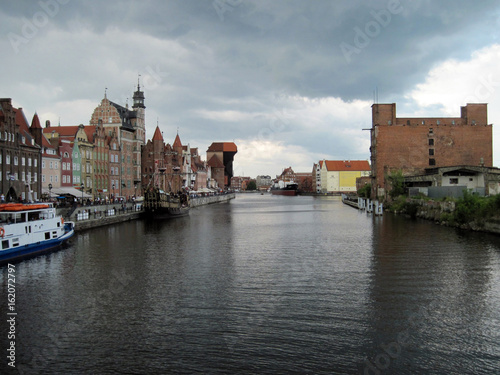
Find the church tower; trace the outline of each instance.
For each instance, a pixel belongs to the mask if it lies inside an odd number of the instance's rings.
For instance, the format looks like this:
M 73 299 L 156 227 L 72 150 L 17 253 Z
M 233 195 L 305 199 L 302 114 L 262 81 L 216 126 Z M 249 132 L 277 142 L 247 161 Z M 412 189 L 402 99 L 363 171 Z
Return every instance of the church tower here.
M 133 104 L 132 109 L 135 114 L 135 120 L 133 125 L 135 132 L 133 152 L 134 152 L 133 158 L 134 162 L 134 184 L 137 195 L 137 190 L 139 187 L 139 193 L 142 189 L 141 182 L 141 167 L 142 163 L 141 158 L 141 151 L 145 144 L 146 137 L 145 118 L 144 92 L 140 88 L 139 78 L 138 77 L 137 90 L 133 95 Z
M 136 131 L 137 139 L 141 141 L 145 145 L 145 108 L 144 101 L 145 99 L 143 90 L 141 91 L 139 80 L 138 79 L 137 89 L 134 93 L 133 98 L 133 105 L 132 109 L 136 112 L 136 121 L 134 125 Z

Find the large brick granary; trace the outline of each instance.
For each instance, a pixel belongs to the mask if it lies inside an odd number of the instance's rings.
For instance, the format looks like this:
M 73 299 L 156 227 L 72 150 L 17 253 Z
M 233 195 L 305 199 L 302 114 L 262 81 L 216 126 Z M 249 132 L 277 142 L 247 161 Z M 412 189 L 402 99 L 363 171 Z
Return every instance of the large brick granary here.
M 426 168 L 463 165 L 491 167 L 493 162 L 492 125 L 487 123 L 487 104 L 468 104 L 461 108 L 461 117 L 411 118 L 402 118 L 396 117 L 396 104 L 372 104 L 371 153 L 372 185 L 372 195 L 378 197 L 385 196 L 387 184 L 386 177 L 393 171 L 400 170 L 406 175 L 424 174 Z

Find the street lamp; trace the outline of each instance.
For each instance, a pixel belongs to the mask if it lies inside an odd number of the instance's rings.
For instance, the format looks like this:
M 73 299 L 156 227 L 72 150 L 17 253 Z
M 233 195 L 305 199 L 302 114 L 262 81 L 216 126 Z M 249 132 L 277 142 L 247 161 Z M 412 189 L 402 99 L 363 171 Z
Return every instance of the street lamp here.
M 115 185 L 113 182 L 112 186 L 113 198 L 113 202 L 115 199 L 115 195 L 114 191 L 115 187 Z
M 50 182 L 48 186 L 49 192 L 49 201 L 51 201 L 51 191 L 53 187 L 51 183 Z
M 80 186 L 81 187 L 82 195 L 82 206 L 83 204 L 83 200 L 84 186 L 83 181 Z

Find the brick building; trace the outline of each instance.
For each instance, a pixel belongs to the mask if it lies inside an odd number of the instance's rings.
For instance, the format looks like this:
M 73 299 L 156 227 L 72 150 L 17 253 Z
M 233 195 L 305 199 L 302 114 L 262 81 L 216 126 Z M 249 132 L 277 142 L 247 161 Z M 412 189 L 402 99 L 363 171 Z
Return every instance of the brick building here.
M 210 174 L 211 178 L 219 188 L 227 188 L 231 186 L 231 179 L 233 176 L 233 164 L 234 156 L 237 152 L 237 146 L 232 142 L 213 142 L 207 150 L 207 163 L 210 168 Z
M 7 201 L 15 200 L 20 197 L 26 200 L 38 200 L 41 196 L 41 179 L 39 179 L 39 169 L 41 162 L 41 147 L 36 142 L 34 131 L 30 128 L 23 112 L 22 108 L 13 108 L 11 98 L 1 98 L 0 103 L 0 192 Z
M 382 197 L 386 195 L 386 188 L 390 188 L 386 181 L 386 176 L 393 171 L 400 170 L 406 175 L 416 175 L 425 173 L 425 168 L 465 165 L 491 167 L 493 162 L 492 125 L 487 123 L 487 104 L 468 104 L 461 108 L 461 117 L 408 118 L 396 117 L 396 104 L 372 104 L 371 153 L 372 187 L 372 196 Z

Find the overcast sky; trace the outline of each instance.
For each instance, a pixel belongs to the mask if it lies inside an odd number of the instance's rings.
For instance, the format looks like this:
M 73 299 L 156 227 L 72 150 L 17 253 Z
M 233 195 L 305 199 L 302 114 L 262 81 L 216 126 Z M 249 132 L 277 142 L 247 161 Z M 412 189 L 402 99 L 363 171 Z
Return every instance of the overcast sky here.
M 147 1 L 47 0 L 38 1 L 4 0 L 0 2 L 1 97 L 12 97 L 15 106 L 22 107 L 30 122 L 36 110 L 43 125 L 46 120 L 63 125 L 88 124 L 93 110 L 102 100 L 106 87 L 108 99 L 122 105 L 131 104 L 138 77 L 145 92 L 147 139 L 151 138 L 158 122 L 166 142 L 173 143 L 177 130 L 183 143 L 198 148 L 205 159 L 208 146 L 215 141 L 235 141 L 239 150 L 235 158 L 235 174 L 255 177 L 260 174 L 276 175 L 289 165 L 297 172 L 310 172 L 314 163 L 321 159 L 369 159 L 369 132 L 361 129 L 371 127 L 371 109 L 377 89 L 379 103 L 396 103 L 398 116 L 460 116 L 460 107 L 468 102 L 489 102 L 489 123 L 494 124 L 494 166 L 500 166 L 500 1 L 363 0 L 151 0 Z

